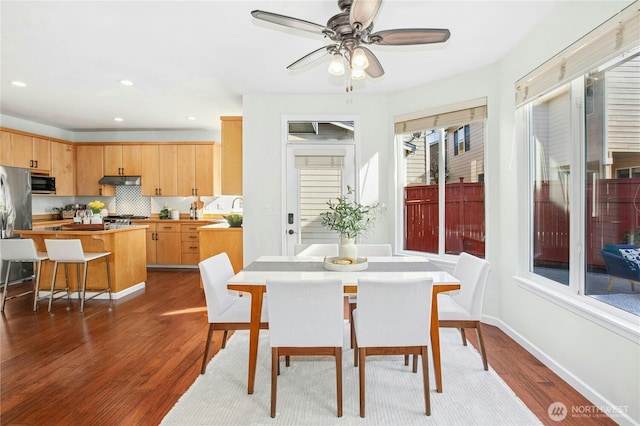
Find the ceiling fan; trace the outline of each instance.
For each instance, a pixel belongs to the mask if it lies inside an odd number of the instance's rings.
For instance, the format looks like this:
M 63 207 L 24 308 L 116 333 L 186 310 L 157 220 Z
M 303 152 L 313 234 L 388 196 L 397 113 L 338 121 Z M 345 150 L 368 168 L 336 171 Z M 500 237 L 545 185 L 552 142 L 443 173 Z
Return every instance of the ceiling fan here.
M 383 0 L 338 0 L 338 5 L 342 12 L 330 18 L 325 26 L 304 20 L 261 10 L 255 10 L 250 13 L 254 18 L 296 29 L 310 32 L 329 38 L 333 43 L 315 50 L 311 52 L 289 65 L 286 69 L 293 70 L 299 69 L 327 55 L 332 56 L 329 68 L 330 74 L 341 75 L 345 73 L 345 61 L 349 71 L 348 76 L 352 79 L 362 79 L 368 75 L 373 78 L 381 77 L 384 73 L 384 69 L 372 51 L 365 46 L 370 45 L 401 46 L 441 43 L 449 39 L 451 33 L 448 29 L 414 28 L 393 29 L 373 32 L 373 23 Z M 346 91 L 353 90 L 349 83 Z

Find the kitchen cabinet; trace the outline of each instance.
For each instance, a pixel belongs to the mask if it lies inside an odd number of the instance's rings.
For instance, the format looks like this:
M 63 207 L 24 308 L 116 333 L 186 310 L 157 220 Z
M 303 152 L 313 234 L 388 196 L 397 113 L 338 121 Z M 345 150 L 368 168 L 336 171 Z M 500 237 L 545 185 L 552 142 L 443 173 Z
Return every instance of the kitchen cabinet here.
M 198 228 L 200 253 L 200 261 L 223 252 L 226 252 L 232 264 L 234 270 L 237 274 L 243 267 L 243 227 L 232 228 L 225 225 L 207 225 Z
M 243 136 L 242 127 L 242 116 L 221 116 L 221 152 L 222 156 L 221 167 L 221 191 L 223 195 L 242 195 L 242 140 Z
M 11 133 L 4 131 L 0 131 L 0 165 L 8 166 L 12 166 L 12 150 L 11 137 Z
M 76 148 L 76 177 L 77 181 L 76 188 L 76 194 L 80 196 L 111 196 L 115 195 L 115 187 L 110 185 L 101 185 L 97 182 L 104 176 L 103 151 L 103 145 L 89 144 L 87 145 L 78 145 Z
M 199 262 L 199 237 L 197 229 L 203 224 L 201 223 L 191 223 L 185 224 L 184 222 L 181 226 L 181 264 L 186 265 L 197 265 Z
M 177 195 L 182 196 L 214 196 L 214 144 L 181 144 L 177 146 L 177 156 L 179 166 L 177 172 Z
M 177 196 L 177 170 L 178 166 L 177 151 L 177 146 L 174 144 L 158 144 L 156 145 L 141 145 L 141 155 L 143 159 L 141 166 L 141 174 L 142 178 L 141 187 L 141 194 L 147 196 Z
M 156 247 L 156 264 L 161 265 L 177 265 L 181 264 L 181 240 L 180 223 L 170 223 L 168 221 L 165 223 L 156 223 L 155 243 Z
M 3 152 L 5 144 L 10 148 L 5 156 L 3 153 L 3 165 L 6 157 L 6 162 L 11 166 L 31 169 L 33 173 L 49 174 L 51 170 L 51 141 L 49 140 L 16 133 L 7 132 L 3 132 Z M 9 154 L 12 158 L 9 160 Z M 8 137 L 4 133 L 9 135 Z
M 51 141 L 51 176 L 55 177 L 56 181 L 56 195 L 63 196 L 71 196 L 75 195 L 76 182 L 75 151 L 74 144 Z
M 104 157 L 104 175 L 141 175 L 141 165 L 142 161 L 141 152 L 141 146 L 134 144 L 128 144 L 124 145 L 104 145 L 103 149 Z

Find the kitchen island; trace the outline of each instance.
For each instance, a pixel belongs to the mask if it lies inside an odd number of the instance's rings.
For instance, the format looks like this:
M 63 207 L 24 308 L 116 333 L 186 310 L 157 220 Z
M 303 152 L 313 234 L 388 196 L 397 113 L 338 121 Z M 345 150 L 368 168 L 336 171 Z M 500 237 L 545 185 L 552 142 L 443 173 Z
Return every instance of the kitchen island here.
M 113 298 L 121 298 L 133 292 L 144 288 L 147 275 L 145 256 L 146 248 L 146 225 L 134 225 L 129 227 L 101 230 L 66 229 L 62 227 L 46 227 L 16 231 L 23 238 L 33 239 L 38 251 L 46 252 L 44 239 L 80 239 L 84 252 L 111 252 L 109 259 L 109 267 Z M 87 288 L 107 288 L 107 281 L 105 271 L 105 258 L 89 262 L 87 274 Z M 40 289 L 46 291 L 50 288 L 53 269 L 53 262 L 46 261 L 42 263 Z M 56 288 L 65 288 L 64 268 L 59 266 L 57 274 Z M 70 265 L 69 270 L 70 289 L 77 290 L 77 284 L 75 268 Z M 107 298 L 106 294 L 100 296 Z
M 223 224 L 214 224 L 199 227 L 197 230 L 199 234 L 199 247 L 200 261 L 223 252 L 226 252 L 230 259 L 235 273 L 243 269 L 243 227 L 231 227 L 225 223 Z

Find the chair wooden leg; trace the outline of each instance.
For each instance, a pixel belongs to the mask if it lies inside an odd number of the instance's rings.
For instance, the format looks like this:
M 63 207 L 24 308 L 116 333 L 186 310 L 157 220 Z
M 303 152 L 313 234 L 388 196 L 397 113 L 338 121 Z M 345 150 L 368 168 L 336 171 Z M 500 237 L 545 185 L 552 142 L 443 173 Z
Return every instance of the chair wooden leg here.
M 285 365 L 286 367 L 290 367 L 290 356 L 288 355 L 286 356 L 285 357 Z
M 84 261 L 83 275 L 82 282 L 82 286 L 81 305 L 80 312 L 84 312 L 84 305 L 86 297 L 86 279 L 87 275 L 88 263 Z M 76 266 L 79 268 L 79 265 Z
M 354 355 L 354 367 L 358 367 L 359 365 L 359 349 L 357 343 L 357 338 L 354 342 L 354 347 L 353 351 Z
M 460 328 L 460 331 L 463 345 L 466 346 L 467 346 L 467 341 L 466 337 L 465 330 L 464 328 Z
M 278 367 L 279 363 L 278 348 L 273 346 L 272 351 L 272 357 L 271 380 L 271 403 L 270 414 L 273 419 L 276 415 L 276 404 Z
M 55 282 L 57 271 L 58 262 L 56 261 L 55 260 L 52 273 L 51 286 L 48 308 L 48 312 L 51 312 L 51 310 L 53 299 L 55 284 Z
M 34 288 L 34 304 L 33 309 L 34 313 L 36 311 L 38 306 L 38 302 L 40 299 L 39 293 L 40 285 L 40 274 L 42 265 L 40 260 L 36 262 L 34 262 L 34 267 L 37 267 L 36 272 Z
M 425 405 L 425 412 L 428 417 L 431 413 L 430 398 L 429 382 L 428 365 L 428 348 L 424 345 L 421 352 L 422 363 L 423 373 L 424 391 Z
M 418 360 L 418 356 L 417 355 L 413 355 L 413 362 L 412 369 L 413 373 L 417 373 Z
M 355 344 L 355 330 L 353 320 L 353 312 L 356 308 L 356 304 L 354 303 L 349 303 L 349 311 L 350 333 L 350 348 L 353 349 Z
M 209 322 L 209 325 L 205 347 L 204 356 L 200 374 L 205 374 L 208 362 L 214 329 L 213 324 Z
M 611 276 L 609 276 L 609 280 L 607 290 L 609 292 L 611 291 L 613 282 L 613 277 Z
M 406 354 L 404 356 L 404 365 L 407 366 L 409 365 L 409 356 L 410 355 Z
M 476 327 L 478 339 L 478 342 L 480 350 L 482 357 L 484 369 L 486 371 L 488 371 L 488 362 L 483 339 L 481 329 L 481 324 L 478 320 L 476 323 Z
M 337 404 L 337 417 L 342 417 L 343 413 L 343 407 L 342 378 L 342 348 L 338 346 L 335 350 L 336 368 L 336 382 Z
M 360 415 L 361 419 L 365 417 L 365 357 L 366 359 L 365 349 L 359 349 L 358 352 L 359 362 L 359 383 Z
M 222 344 L 221 342 L 221 347 L 223 350 L 226 346 L 226 343 L 228 335 L 228 330 L 225 329 L 223 333 Z

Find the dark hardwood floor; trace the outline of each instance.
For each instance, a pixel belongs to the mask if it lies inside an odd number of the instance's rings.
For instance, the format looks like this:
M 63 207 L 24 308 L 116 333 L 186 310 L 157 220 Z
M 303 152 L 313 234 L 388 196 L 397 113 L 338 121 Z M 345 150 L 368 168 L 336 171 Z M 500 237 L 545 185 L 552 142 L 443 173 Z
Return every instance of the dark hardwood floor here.
M 149 270 L 146 289 L 110 304 L 106 301 L 94 300 L 87 302 L 84 313 L 79 313 L 79 301 L 55 301 L 51 314 L 47 313 L 46 302 L 42 301 L 38 313 L 31 310 L 32 299 L 25 297 L 8 301 L 1 319 L 0 338 L 0 425 L 157 425 L 199 374 L 207 328 L 206 308 L 197 270 Z M 497 328 L 485 325 L 484 331 L 489 363 L 545 425 L 615 424 L 609 417 L 573 418 L 569 416 L 559 424 L 551 420 L 546 412 L 552 402 L 561 401 L 571 410 L 571 406 L 592 406 L 588 401 Z M 214 354 L 218 350 L 221 335 L 215 334 Z M 28 282 L 17 287 L 29 287 Z

